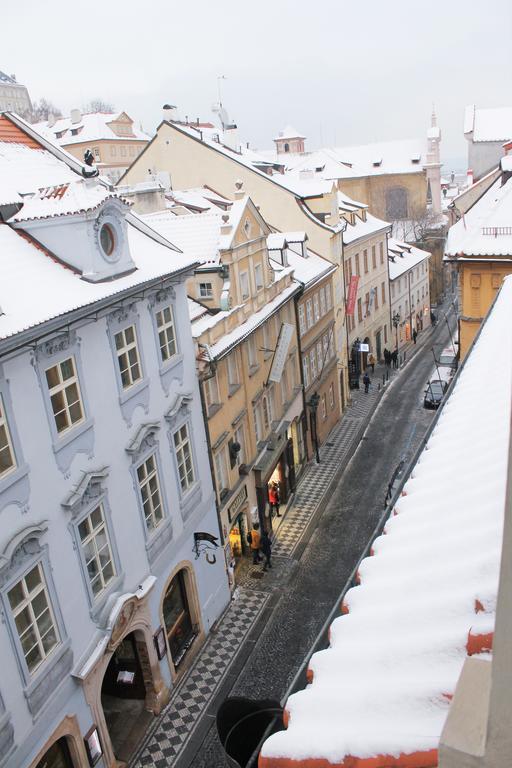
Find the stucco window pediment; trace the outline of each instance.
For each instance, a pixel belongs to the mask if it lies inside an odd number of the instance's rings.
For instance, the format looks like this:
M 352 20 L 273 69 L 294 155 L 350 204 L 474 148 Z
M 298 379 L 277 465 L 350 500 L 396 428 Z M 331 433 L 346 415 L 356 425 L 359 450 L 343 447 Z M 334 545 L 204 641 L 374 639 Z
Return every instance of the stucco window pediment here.
M 165 414 L 165 419 L 172 428 L 177 423 L 180 418 L 184 418 L 190 411 L 190 407 L 193 400 L 193 394 L 191 391 L 186 393 L 179 393 L 170 407 Z
M 89 507 L 103 496 L 104 492 L 103 484 L 108 475 L 108 466 L 89 472 L 82 472 L 82 476 L 70 492 L 60 504 L 66 510 L 71 512 L 72 518 L 78 517 L 84 509 Z
M 43 550 L 39 542 L 41 537 L 48 529 L 47 521 L 45 521 L 25 527 L 18 531 L 6 544 L 0 556 L 0 584 L 4 584 L 14 572 L 21 568 L 26 561 L 31 561 Z
M 131 456 L 133 461 L 137 461 L 140 456 L 149 450 L 156 447 L 157 444 L 155 438 L 156 434 L 160 428 L 160 424 L 157 422 L 150 422 L 141 424 L 133 437 L 125 448 L 126 452 Z

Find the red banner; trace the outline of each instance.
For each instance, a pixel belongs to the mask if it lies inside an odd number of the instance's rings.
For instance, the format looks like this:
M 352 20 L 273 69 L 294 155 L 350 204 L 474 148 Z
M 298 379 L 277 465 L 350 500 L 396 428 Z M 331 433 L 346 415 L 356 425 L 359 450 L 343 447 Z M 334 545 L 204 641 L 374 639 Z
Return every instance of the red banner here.
M 348 290 L 348 295 L 346 305 L 346 316 L 353 316 L 356 303 L 357 293 L 358 288 L 359 276 L 357 275 L 352 275 L 350 279 Z

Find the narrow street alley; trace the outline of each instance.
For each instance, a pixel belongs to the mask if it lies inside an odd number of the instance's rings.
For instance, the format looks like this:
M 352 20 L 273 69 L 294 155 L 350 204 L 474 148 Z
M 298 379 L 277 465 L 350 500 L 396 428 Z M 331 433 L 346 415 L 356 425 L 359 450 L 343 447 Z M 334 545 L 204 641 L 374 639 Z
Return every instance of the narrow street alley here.
M 446 322 L 440 322 L 436 328 L 426 333 L 403 369 L 393 374 L 383 393 L 378 387 L 381 368 L 376 368 L 370 393 L 356 392 L 353 404 L 322 450 L 320 465 L 311 464 L 297 491 L 294 501 L 276 536 L 273 557 L 273 570 L 260 576 L 261 568 L 248 568 L 231 605 L 163 714 L 155 723 L 131 764 L 135 767 L 219 768 L 227 764 L 217 736 L 215 718 L 218 707 L 227 696 L 282 699 L 309 651 L 366 545 L 383 511 L 388 484 L 399 461 L 408 464 L 436 413 L 422 407 L 425 385 L 434 365 L 431 347 L 438 353 L 450 341 Z

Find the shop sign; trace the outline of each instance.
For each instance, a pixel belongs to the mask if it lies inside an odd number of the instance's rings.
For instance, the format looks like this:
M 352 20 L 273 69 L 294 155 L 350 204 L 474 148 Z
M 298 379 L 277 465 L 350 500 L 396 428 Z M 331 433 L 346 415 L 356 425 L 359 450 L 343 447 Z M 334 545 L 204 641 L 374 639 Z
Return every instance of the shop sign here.
M 359 343 L 359 352 L 363 353 L 365 352 L 369 352 L 370 350 L 369 344 L 365 343 Z
M 268 380 L 276 383 L 280 383 L 287 356 L 288 350 L 294 331 L 294 325 L 287 323 L 283 323 L 281 329 L 272 364 Z
M 228 508 L 228 517 L 230 523 L 233 519 L 238 513 L 243 504 L 246 500 L 248 495 L 247 492 L 247 487 L 245 484 L 235 498 L 232 504 Z
M 348 291 L 348 295 L 346 307 L 346 316 L 353 316 L 356 302 L 357 293 L 359 278 L 358 274 L 351 276 Z

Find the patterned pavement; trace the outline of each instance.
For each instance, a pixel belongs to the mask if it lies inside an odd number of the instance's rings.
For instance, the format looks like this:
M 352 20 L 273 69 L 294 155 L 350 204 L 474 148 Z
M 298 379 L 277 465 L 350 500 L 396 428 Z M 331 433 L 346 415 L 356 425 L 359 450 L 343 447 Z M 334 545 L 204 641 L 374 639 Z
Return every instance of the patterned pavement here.
M 334 428 L 325 444 L 320 449 L 320 464 L 312 463 L 305 469 L 292 502 L 274 533 L 272 561 L 273 569 L 267 574 L 262 574 L 261 566 L 254 566 L 249 561 L 242 566 L 237 576 L 237 588 L 231 603 L 216 629 L 210 636 L 188 672 L 171 697 L 170 702 L 148 732 L 143 743 L 130 763 L 132 768 L 170 768 L 175 765 L 235 659 L 244 641 L 263 610 L 272 593 L 279 591 L 296 562 L 293 556 L 314 518 L 322 510 L 329 493 L 357 448 L 365 428 L 382 395 L 382 375 L 385 370 L 383 366 L 376 366 L 369 394 L 361 390 L 352 393 L 352 402 L 339 424 Z M 399 372 L 391 371 L 390 380 Z

